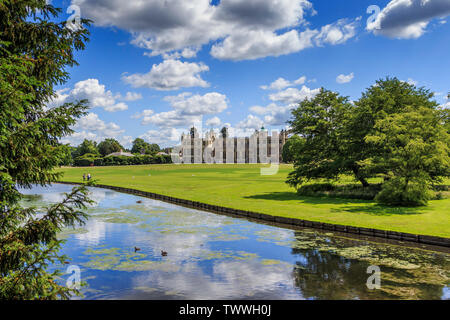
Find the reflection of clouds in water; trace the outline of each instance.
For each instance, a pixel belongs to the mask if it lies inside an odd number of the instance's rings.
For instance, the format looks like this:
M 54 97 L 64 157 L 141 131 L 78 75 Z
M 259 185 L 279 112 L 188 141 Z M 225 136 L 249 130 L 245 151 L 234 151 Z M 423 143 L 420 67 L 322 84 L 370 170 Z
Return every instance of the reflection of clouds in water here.
M 185 264 L 178 273 L 162 272 L 155 272 L 149 273 L 145 276 L 140 276 L 134 279 L 134 283 L 136 287 L 146 287 L 157 288 L 166 292 L 176 292 L 189 299 L 229 299 L 256 298 L 263 299 L 268 297 L 279 299 L 302 299 L 301 293 L 292 288 L 293 279 L 292 274 L 292 266 L 286 263 L 282 263 L 268 266 L 263 264 L 257 259 L 248 259 L 250 260 L 230 261 L 219 261 L 214 263 L 212 274 L 205 274 L 201 267 L 194 263 Z
M 89 232 L 80 234 L 74 234 L 75 239 L 80 242 L 80 245 L 87 246 L 85 245 L 92 246 L 96 246 L 105 240 L 109 231 L 113 226 L 110 225 L 103 222 L 98 221 L 94 219 L 89 219 L 87 223 L 84 227 Z
M 443 292 L 442 299 L 445 300 L 450 300 L 450 287 L 445 287 L 443 288 Z

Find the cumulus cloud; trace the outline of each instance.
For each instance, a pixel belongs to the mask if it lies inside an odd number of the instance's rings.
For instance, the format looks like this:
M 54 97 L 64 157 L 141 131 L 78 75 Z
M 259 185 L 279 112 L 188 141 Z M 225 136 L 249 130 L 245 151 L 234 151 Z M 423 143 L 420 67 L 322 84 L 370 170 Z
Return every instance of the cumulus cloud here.
M 178 60 L 166 60 L 157 65 L 153 65 L 150 71 L 145 74 L 135 74 L 127 76 L 123 76 L 123 80 L 135 87 L 144 87 L 162 91 L 179 90 L 180 88 L 193 87 L 208 87 L 209 85 L 206 81 L 201 78 L 200 73 L 209 71 L 209 67 L 201 63 L 196 63 L 182 62 Z
M 337 83 L 342 84 L 348 83 L 352 81 L 354 77 L 354 73 L 353 72 L 347 75 L 343 74 L 341 74 L 337 76 L 336 81 Z
M 323 46 L 324 44 L 328 44 L 335 45 L 344 43 L 348 40 L 356 35 L 356 31 L 360 17 L 354 20 L 346 19 L 340 19 L 335 23 L 327 25 L 322 27 L 319 33 L 314 37 L 315 43 L 319 46 Z
M 261 86 L 262 89 L 267 90 L 281 90 L 291 86 L 300 85 L 304 84 L 306 82 L 306 78 L 307 77 L 303 76 L 298 79 L 292 82 L 285 79 L 281 77 L 276 80 L 269 85 L 265 85 Z
M 216 114 L 222 112 L 228 108 L 227 99 L 225 95 L 216 92 L 212 92 L 204 95 L 193 95 L 190 93 L 183 93 L 176 96 L 169 96 L 163 99 L 170 103 L 170 105 L 174 110 L 158 113 L 154 113 L 154 111 L 150 109 L 144 110 L 144 111 L 133 116 L 136 119 L 142 119 L 142 124 L 145 125 L 151 124 L 163 127 L 183 127 L 190 126 L 197 123 L 201 123 L 204 115 Z
M 143 139 L 152 143 L 155 143 L 161 146 L 171 146 L 175 144 L 180 142 L 180 138 L 182 134 L 182 130 L 173 128 L 163 128 L 158 130 L 149 130 L 144 134 L 139 137 Z
M 226 0 L 214 5 L 208 0 L 187 1 L 183 0 L 149 0 L 145 1 L 137 0 L 72 0 L 72 3 L 78 5 L 86 17 L 92 19 L 96 25 L 105 27 L 114 26 L 129 31 L 133 36 L 132 43 L 140 47 L 150 50 L 147 54 L 151 56 L 161 55 L 165 58 L 192 58 L 203 45 L 215 42 L 210 52 L 215 58 L 230 60 L 240 60 L 255 59 L 268 56 L 278 56 L 300 51 L 313 45 L 312 37 L 320 34 L 323 39 L 317 42 L 335 44 L 345 42 L 353 33 L 340 22 L 329 30 L 306 30 L 300 33 L 297 29 L 307 24 L 305 17 L 307 12 L 315 13 L 311 2 L 307 0 Z
M 98 79 L 88 79 L 77 83 L 76 83 L 73 89 L 64 89 L 57 91 L 57 96 L 47 105 L 50 107 L 58 106 L 64 103 L 78 101 L 76 100 L 88 99 L 91 108 L 100 107 L 110 112 L 122 111 L 128 109 L 128 105 L 122 102 L 116 100 L 121 98 L 121 94 L 113 94 L 110 90 L 106 90 L 105 85 L 100 84 Z M 136 98 L 136 94 L 129 93 L 128 98 Z
M 289 119 L 291 114 L 291 110 L 297 105 L 280 106 L 274 103 L 272 103 L 265 107 L 259 106 L 254 106 L 249 109 L 252 113 L 259 115 L 264 116 L 264 121 L 265 125 L 274 126 L 279 126 L 286 125 L 286 123 Z
M 142 99 L 142 95 L 138 93 L 132 92 L 127 92 L 126 96 L 122 99 L 125 101 L 136 101 Z
M 209 119 L 206 121 L 206 125 L 210 127 L 216 127 L 220 126 L 222 122 L 221 122 L 220 118 L 216 117 L 212 117 L 214 118 Z
M 252 60 L 269 56 L 276 57 L 300 51 L 313 46 L 312 39 L 318 32 L 310 29 L 300 33 L 296 30 L 292 30 L 279 35 L 276 32 L 263 30 L 250 30 L 248 31 L 231 35 L 222 42 L 214 45 L 211 50 L 211 55 L 216 58 L 226 60 Z
M 247 118 L 239 122 L 236 126 L 239 129 L 249 129 L 258 130 L 264 125 L 264 121 L 258 117 L 250 114 L 250 115 L 247 116 Z
M 99 118 L 98 114 L 90 113 L 85 116 L 81 117 L 73 127 L 73 130 L 76 130 L 74 134 L 68 137 L 61 139 L 61 143 L 68 143 L 74 146 L 78 145 L 85 139 L 93 140 L 99 142 L 107 138 L 112 138 L 116 139 L 125 146 L 130 146 L 132 138 L 129 136 L 123 136 L 125 130 L 121 129 L 120 126 L 113 122 L 107 123 Z
M 134 116 L 134 118 L 141 119 L 141 125 L 148 125 L 152 124 L 161 127 L 183 127 L 190 126 L 194 124 L 202 121 L 202 116 L 198 116 L 186 115 L 174 110 L 165 112 L 157 113 L 150 109 L 146 109 L 141 113 Z
M 380 13 L 375 20 L 368 23 L 367 30 L 372 32 L 377 35 L 382 35 L 393 38 L 405 39 L 418 38 L 426 32 L 426 29 L 432 19 L 450 15 L 450 1 L 446 0 L 392 0 Z
M 293 104 L 297 104 L 306 99 L 311 99 L 320 92 L 320 89 L 311 89 L 303 85 L 300 90 L 296 88 L 289 88 L 285 90 L 269 95 L 269 99 L 275 102 L 279 102 L 283 103 L 287 105 Z
M 175 96 L 170 96 L 165 98 L 165 100 L 170 102 L 171 107 L 178 111 L 182 114 L 187 115 L 202 115 L 220 113 L 228 108 L 227 99 L 225 95 L 215 92 L 211 92 L 204 95 L 195 95 L 191 96 L 185 93 Z

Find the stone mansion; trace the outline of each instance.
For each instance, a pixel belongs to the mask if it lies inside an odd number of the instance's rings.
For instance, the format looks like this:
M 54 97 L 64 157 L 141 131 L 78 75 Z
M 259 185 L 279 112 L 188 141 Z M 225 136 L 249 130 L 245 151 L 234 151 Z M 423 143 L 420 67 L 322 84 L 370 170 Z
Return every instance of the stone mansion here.
M 201 137 L 195 127 L 192 127 L 188 134 L 183 134 L 181 138 L 181 146 L 175 148 L 172 152 L 172 156 L 174 163 L 194 164 L 208 163 L 225 164 L 236 164 L 281 163 L 282 150 L 288 138 L 288 131 L 283 130 L 280 133 L 274 130 L 270 136 L 268 131 L 263 128 L 257 130 L 249 137 L 228 137 L 228 132 L 224 129 L 218 134 L 211 130 L 205 134 L 205 137 Z

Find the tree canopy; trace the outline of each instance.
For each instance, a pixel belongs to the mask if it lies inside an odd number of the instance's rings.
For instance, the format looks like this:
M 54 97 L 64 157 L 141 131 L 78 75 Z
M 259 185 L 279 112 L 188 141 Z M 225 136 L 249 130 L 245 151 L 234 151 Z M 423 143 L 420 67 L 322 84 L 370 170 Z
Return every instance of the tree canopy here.
M 65 226 L 73 226 L 84 221 L 86 217 L 82 210 L 89 201 L 86 187 L 75 188 L 63 202 L 52 206 L 44 213 L 38 216 L 33 208 L 23 209 L 19 202 L 22 196 L 17 187 L 30 187 L 34 184 L 45 185 L 57 180 L 60 175 L 52 170 L 59 164 L 65 153 L 65 147 L 59 143 L 59 139 L 72 133 L 71 128 L 79 117 L 86 115 L 86 101 L 65 104 L 49 110 L 46 106 L 55 95 L 54 86 L 65 83 L 69 76 L 66 69 L 77 64 L 74 58 L 74 51 L 84 49 L 88 34 L 87 29 L 72 31 L 65 27 L 65 22 L 50 22 L 61 11 L 43 0 L 18 1 L 14 0 L 0 0 L 0 299 L 46 299 L 67 298 L 78 291 L 58 284 L 55 277 L 61 274 L 57 271 L 49 273 L 46 267 L 51 263 L 61 262 L 66 258 L 57 254 L 62 243 L 55 235 Z M 82 19 L 82 23 L 86 26 L 89 22 Z
M 133 141 L 132 151 L 131 149 L 132 154 L 133 153 L 146 154 L 155 154 L 161 151 L 159 145 L 155 144 L 151 144 L 146 142 L 142 139 L 138 138 Z
M 97 148 L 99 153 L 104 157 L 112 153 L 119 152 L 124 149 L 122 145 L 116 140 L 111 138 L 107 139 L 106 139 L 98 144 Z
M 351 174 L 367 188 L 369 178 L 382 178 L 386 181 L 377 199 L 381 202 L 392 204 L 417 205 L 425 204 L 429 197 L 431 185 L 441 181 L 442 177 L 449 176 L 449 154 L 448 111 L 439 109 L 430 91 L 394 78 L 387 78 L 378 81 L 364 92 L 359 100 L 351 104 L 348 98 L 324 89 L 314 98 L 302 101 L 297 108 L 293 110 L 290 124 L 294 132 L 304 138 L 304 144 L 296 150 L 294 170 L 289 176 L 287 182 L 296 187 L 312 179 L 320 179 L 337 180 L 342 174 Z

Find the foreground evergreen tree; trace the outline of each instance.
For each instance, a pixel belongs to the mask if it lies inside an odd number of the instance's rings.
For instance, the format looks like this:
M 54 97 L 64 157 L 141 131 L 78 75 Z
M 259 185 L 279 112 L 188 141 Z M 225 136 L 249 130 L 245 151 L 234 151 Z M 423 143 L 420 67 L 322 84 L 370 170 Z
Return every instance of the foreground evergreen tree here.
M 48 264 L 65 259 L 57 254 L 61 245 L 55 234 L 65 226 L 73 226 L 83 222 L 86 216 L 82 211 L 90 201 L 86 187 L 75 188 L 62 203 L 52 206 L 41 215 L 36 215 L 35 209 L 23 209 L 20 205 L 21 194 L 16 187 L 29 187 L 33 184 L 46 185 L 58 179 L 59 175 L 53 171 L 67 152 L 58 142 L 59 138 L 72 134 L 70 127 L 75 124 L 77 118 L 85 114 L 86 102 L 67 104 L 57 108 L 49 109 L 45 107 L 55 94 L 54 86 L 65 82 L 69 78 L 65 68 L 76 65 L 73 52 L 84 48 L 88 33 L 85 29 L 73 32 L 65 27 L 65 23 L 49 22 L 61 11 L 41 0 L 0 0 L 0 299 L 65 299 L 78 292 L 55 282 L 55 277 L 60 273 L 47 271 Z

